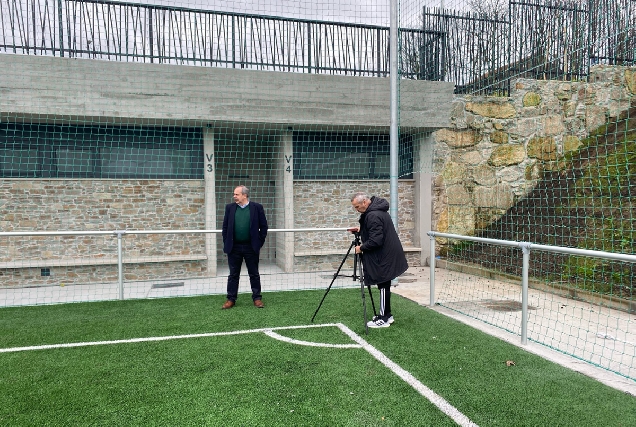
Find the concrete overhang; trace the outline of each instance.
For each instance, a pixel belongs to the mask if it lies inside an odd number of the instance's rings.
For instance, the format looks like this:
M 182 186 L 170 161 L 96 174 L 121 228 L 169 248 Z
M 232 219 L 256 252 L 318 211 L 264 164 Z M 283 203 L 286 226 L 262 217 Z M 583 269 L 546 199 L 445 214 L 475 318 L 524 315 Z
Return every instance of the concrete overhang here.
M 139 63 L 8 54 L 0 54 L 0 120 L 19 120 L 52 123 L 139 124 L 177 126 L 235 126 L 239 123 L 243 129 L 322 130 L 358 129 L 388 131 L 390 123 L 389 98 L 389 78 L 338 76 L 206 67 Z M 448 126 L 454 87 L 453 83 L 407 80 L 400 80 L 400 126 L 413 131 L 431 130 Z

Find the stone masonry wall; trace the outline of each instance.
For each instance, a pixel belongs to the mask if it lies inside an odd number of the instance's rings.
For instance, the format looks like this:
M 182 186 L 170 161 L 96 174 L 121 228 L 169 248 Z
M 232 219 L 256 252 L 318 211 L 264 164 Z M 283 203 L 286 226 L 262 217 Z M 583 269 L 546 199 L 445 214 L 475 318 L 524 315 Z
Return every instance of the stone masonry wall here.
M 0 229 L 5 232 L 18 231 L 86 231 L 181 229 L 204 229 L 204 194 L 202 180 L 140 180 L 0 179 Z M 112 235 L 93 236 L 57 236 L 13 237 L 0 239 L 0 282 L 1 286 L 108 282 L 117 281 L 117 238 Z M 204 235 L 168 235 L 128 235 L 123 238 L 124 262 L 137 258 L 141 262 L 126 267 L 126 280 L 146 280 L 158 277 L 158 272 L 167 268 L 173 277 L 199 277 L 205 274 L 205 264 L 197 259 L 205 254 Z M 42 267 L 50 268 L 50 276 L 41 276 Z M 158 263 L 141 261 L 162 257 L 164 262 Z M 180 259 L 171 263 L 170 257 Z
M 521 78 L 513 83 L 510 98 L 473 96 L 455 97 L 451 120 L 452 127 L 435 131 L 435 170 L 433 229 L 442 232 L 470 235 L 501 217 L 507 210 L 531 191 L 546 171 L 558 170 L 564 166 L 562 159 L 566 153 L 577 150 L 591 131 L 604 124 L 608 118 L 617 117 L 629 108 L 636 95 L 636 67 L 596 66 L 591 70 L 589 82 L 540 81 Z
M 371 196 L 380 196 L 390 201 L 390 181 L 294 181 L 294 218 L 295 228 L 345 228 L 358 226 L 359 215 L 351 206 L 350 198 L 356 191 L 364 191 Z M 294 263 L 296 271 L 322 270 L 327 271 L 336 270 L 353 239 L 353 235 L 346 232 L 323 232 L 319 233 L 295 233 Z M 398 222 L 398 233 L 404 248 L 414 247 L 415 213 L 414 197 L 415 185 L 414 180 L 400 180 L 398 186 L 399 217 Z M 411 257 L 409 265 L 414 266 L 416 257 Z

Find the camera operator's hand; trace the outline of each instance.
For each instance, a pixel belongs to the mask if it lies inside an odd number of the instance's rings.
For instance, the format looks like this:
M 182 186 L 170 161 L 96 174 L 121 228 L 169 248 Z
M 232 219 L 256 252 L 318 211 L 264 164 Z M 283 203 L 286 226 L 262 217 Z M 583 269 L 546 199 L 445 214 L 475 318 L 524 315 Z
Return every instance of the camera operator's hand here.
M 359 227 L 351 227 L 353 228 L 349 228 L 346 230 L 354 234 L 357 233 L 359 233 Z
M 362 253 L 361 246 L 355 246 L 355 253 L 358 254 Z

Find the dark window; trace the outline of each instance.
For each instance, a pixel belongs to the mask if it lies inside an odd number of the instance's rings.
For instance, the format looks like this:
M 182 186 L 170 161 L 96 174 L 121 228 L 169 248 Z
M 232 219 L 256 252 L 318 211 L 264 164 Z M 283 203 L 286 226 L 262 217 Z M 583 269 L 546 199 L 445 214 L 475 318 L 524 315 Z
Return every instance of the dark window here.
M 294 137 L 294 178 L 299 179 L 386 179 L 390 178 L 390 142 L 388 134 L 381 134 L 350 132 L 295 132 Z M 413 153 L 411 138 L 407 135 L 400 138 L 398 149 L 398 166 L 400 178 L 412 178 Z
M 114 178 L 201 179 L 203 175 L 203 150 L 202 131 L 197 128 L 130 126 L 46 125 L 36 124 L 2 123 L 0 127 L 0 177 L 65 177 Z

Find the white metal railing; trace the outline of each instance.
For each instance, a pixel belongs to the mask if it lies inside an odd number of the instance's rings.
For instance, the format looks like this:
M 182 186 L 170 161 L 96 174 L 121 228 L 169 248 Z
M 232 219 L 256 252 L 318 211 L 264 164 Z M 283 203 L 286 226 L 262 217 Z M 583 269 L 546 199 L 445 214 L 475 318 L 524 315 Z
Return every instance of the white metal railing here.
M 527 242 L 510 241 L 442 233 L 431 231 L 427 233 L 430 237 L 430 249 L 431 253 L 430 262 L 430 306 L 435 306 L 435 238 L 438 237 L 457 240 L 470 241 L 502 246 L 517 247 L 521 249 L 523 254 L 522 277 L 522 309 L 521 342 L 523 345 L 527 345 L 528 305 L 528 274 L 530 262 L 530 254 L 532 250 L 561 253 L 628 262 L 636 263 L 636 255 L 625 254 L 591 250 L 544 245 Z
M 121 230 L 99 231 L 30 231 L 0 232 L 0 238 L 5 237 L 28 236 L 80 236 L 111 235 L 117 237 L 118 294 L 120 300 L 124 300 L 123 261 L 122 239 L 126 235 L 163 234 L 221 234 L 222 230 L 213 230 Z M 313 232 L 336 231 L 349 231 L 349 228 L 300 228 L 296 229 L 268 229 L 268 233 L 287 232 Z

